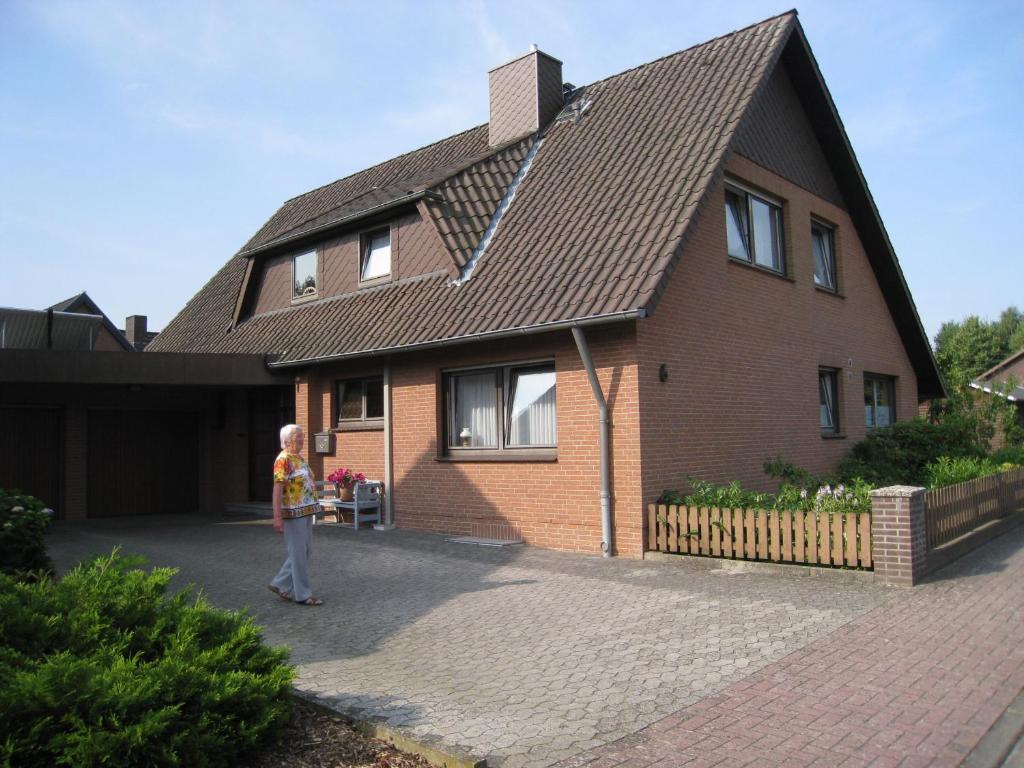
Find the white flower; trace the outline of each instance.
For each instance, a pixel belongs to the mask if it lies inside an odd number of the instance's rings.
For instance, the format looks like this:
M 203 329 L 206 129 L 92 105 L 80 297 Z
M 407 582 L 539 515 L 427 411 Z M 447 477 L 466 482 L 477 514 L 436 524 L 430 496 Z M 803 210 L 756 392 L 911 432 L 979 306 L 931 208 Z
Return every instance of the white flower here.
M 802 499 L 806 499 L 808 495 L 808 492 L 806 488 L 802 488 L 800 494 L 800 498 Z
M 14 506 L 16 507 L 12 507 L 10 511 L 13 513 L 17 513 L 24 512 L 24 508 L 20 506 Z

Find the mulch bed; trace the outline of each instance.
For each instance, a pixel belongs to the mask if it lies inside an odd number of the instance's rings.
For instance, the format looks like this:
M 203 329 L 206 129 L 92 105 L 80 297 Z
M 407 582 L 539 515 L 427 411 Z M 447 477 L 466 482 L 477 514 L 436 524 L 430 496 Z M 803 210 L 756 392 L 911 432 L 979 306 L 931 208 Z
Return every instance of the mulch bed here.
M 354 729 L 344 717 L 327 713 L 300 700 L 294 700 L 291 721 L 276 744 L 263 753 L 256 762 L 251 764 L 252 768 L 429 768 L 430 764 L 422 758 L 402 752 L 383 741 L 366 737 Z

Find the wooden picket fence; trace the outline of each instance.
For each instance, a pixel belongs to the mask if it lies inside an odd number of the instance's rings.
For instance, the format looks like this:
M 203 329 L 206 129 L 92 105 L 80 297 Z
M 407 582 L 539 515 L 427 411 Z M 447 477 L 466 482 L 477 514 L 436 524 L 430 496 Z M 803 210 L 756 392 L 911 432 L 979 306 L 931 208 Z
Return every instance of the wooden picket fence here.
M 928 547 L 933 549 L 961 536 L 984 524 L 1024 508 L 1024 467 L 929 491 L 925 497 Z
M 725 509 L 651 504 L 648 516 L 648 551 L 725 558 L 852 568 L 872 569 L 871 516 L 866 512 L 831 515 L 789 511 Z

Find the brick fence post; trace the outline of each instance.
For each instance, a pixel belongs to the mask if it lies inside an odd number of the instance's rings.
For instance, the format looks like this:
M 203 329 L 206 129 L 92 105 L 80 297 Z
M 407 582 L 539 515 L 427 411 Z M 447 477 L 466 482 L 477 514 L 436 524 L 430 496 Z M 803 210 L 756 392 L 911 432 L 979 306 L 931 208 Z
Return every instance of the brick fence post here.
M 926 573 L 927 543 L 925 509 L 925 489 L 911 486 L 891 486 L 872 491 L 871 540 L 875 579 L 890 585 L 912 586 L 920 581 Z

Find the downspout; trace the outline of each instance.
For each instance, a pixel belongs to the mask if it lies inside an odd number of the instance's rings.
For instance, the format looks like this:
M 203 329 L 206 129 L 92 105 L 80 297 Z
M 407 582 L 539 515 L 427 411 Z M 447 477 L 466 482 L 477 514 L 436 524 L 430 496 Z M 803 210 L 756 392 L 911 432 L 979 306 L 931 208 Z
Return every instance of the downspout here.
M 578 326 L 573 326 L 572 333 L 589 380 L 599 410 L 600 420 L 600 500 L 602 524 L 602 553 L 605 558 L 611 557 L 612 541 L 612 523 L 610 501 L 610 478 L 609 425 L 608 405 L 601 389 L 583 330 Z
M 393 521 L 393 442 L 390 365 L 385 365 L 383 372 L 384 430 L 384 508 L 381 523 L 373 527 L 377 530 L 391 530 L 395 527 Z

